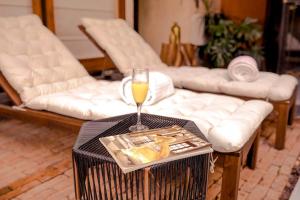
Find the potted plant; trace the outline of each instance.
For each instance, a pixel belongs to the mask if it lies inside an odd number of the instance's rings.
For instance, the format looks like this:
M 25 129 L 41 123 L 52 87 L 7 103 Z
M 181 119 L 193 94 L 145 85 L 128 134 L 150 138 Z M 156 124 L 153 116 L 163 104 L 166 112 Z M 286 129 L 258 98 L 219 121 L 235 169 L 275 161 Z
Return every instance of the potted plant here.
M 206 31 L 208 39 L 208 42 L 204 49 L 204 57 L 211 67 L 226 67 L 231 60 L 235 57 L 239 55 L 249 55 L 254 57 L 260 64 L 263 58 L 263 53 L 261 43 L 262 34 L 261 27 L 257 23 L 257 19 L 247 18 L 239 24 L 236 23 L 231 20 L 225 18 L 224 16 L 220 15 L 215 16 L 208 12 Z

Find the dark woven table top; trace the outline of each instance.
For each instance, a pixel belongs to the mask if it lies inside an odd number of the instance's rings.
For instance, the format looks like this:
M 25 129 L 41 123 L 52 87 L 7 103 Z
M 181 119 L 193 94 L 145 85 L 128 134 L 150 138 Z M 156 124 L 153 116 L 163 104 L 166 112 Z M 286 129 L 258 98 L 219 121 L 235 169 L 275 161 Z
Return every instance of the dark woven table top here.
M 108 136 L 112 135 L 123 134 L 129 132 L 128 128 L 136 123 L 137 117 L 136 113 L 130 114 L 103 119 L 102 120 L 86 122 L 82 127 L 77 138 L 77 140 L 73 148 L 73 152 L 83 154 L 81 155 L 91 156 L 103 160 L 111 162 L 115 162 L 111 155 L 109 153 L 104 146 L 100 143 L 99 138 Z M 180 119 L 160 116 L 147 114 L 142 114 L 141 117 L 143 124 L 147 126 L 151 129 L 160 128 L 174 125 L 178 125 L 197 135 L 198 136 L 207 141 L 204 136 L 195 124 L 194 122 L 187 120 Z

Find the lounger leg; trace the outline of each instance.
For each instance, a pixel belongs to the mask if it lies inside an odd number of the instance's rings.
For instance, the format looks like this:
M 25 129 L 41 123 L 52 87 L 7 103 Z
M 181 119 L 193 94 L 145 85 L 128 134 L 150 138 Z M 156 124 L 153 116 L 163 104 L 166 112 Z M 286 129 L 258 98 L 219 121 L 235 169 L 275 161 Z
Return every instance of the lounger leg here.
M 295 89 L 294 93 L 291 99 L 290 98 L 291 105 L 289 113 L 288 125 L 292 125 L 293 123 L 294 118 L 296 113 L 296 99 L 297 97 L 298 85 Z
M 289 109 L 289 105 L 286 103 L 280 103 L 282 104 L 278 104 L 278 118 L 276 132 L 275 144 L 275 148 L 279 150 L 284 149 L 285 142 L 285 138 L 287 126 L 288 121 Z
M 258 152 L 259 142 L 261 131 L 260 127 L 257 131 L 258 131 L 257 135 L 255 139 L 247 156 L 247 166 L 251 169 L 255 169 L 257 160 L 257 156 Z
M 294 102 L 290 109 L 289 114 L 288 121 L 288 125 L 290 125 L 290 127 L 293 123 L 296 112 L 296 107 L 295 102 Z
M 241 154 L 238 155 L 240 156 L 234 155 L 226 155 L 224 159 L 223 175 L 222 180 L 221 196 L 221 200 L 237 200 L 238 195 L 238 191 L 240 174 L 242 160 L 241 158 Z

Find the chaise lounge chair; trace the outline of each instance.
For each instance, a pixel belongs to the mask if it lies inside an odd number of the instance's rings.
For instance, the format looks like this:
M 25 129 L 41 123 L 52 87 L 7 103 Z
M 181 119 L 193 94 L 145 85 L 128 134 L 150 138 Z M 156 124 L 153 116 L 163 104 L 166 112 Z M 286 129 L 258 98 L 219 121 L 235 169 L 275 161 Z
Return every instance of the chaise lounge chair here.
M 131 70 L 133 64 L 140 67 L 145 67 L 166 73 L 172 78 L 176 87 L 183 88 L 199 92 L 207 92 L 219 94 L 223 94 L 238 97 L 246 100 L 251 99 L 259 99 L 268 101 L 272 103 L 277 115 L 277 121 L 275 145 L 276 149 L 283 149 L 284 147 L 287 124 L 292 124 L 295 111 L 295 103 L 297 87 L 297 79 L 289 75 L 279 75 L 267 72 L 260 72 L 259 79 L 253 82 L 240 82 L 230 80 L 226 69 L 210 69 L 203 67 L 192 67 L 168 68 L 160 59 L 151 47 L 144 41 L 142 37 L 138 34 L 122 19 L 103 20 L 97 19 L 83 18 L 80 28 L 93 42 L 99 48 L 110 58 L 121 73 L 126 74 Z
M 4 105 L 0 106 L 0 114 L 31 118 L 35 120 L 60 122 L 66 125 L 78 127 L 86 120 L 94 120 L 137 111 L 135 106 L 129 106 L 122 101 L 118 91 L 120 82 L 98 81 L 91 77 L 84 68 L 71 54 L 66 48 L 47 28 L 43 26 L 40 19 L 34 15 L 6 18 L 0 18 L 0 67 L 1 73 L 0 84 L 14 103 L 14 109 Z M 255 168 L 255 163 L 259 137 L 260 126 L 262 122 L 272 110 L 272 105 L 266 102 L 258 100 L 245 101 L 237 98 L 212 94 L 198 93 L 177 88 L 175 94 L 151 106 L 145 106 L 143 112 L 193 120 L 207 138 L 213 145 L 215 152 L 219 157 L 218 162 L 224 167 L 221 199 L 237 199 L 239 176 L 242 163 L 246 162 L 251 168 Z

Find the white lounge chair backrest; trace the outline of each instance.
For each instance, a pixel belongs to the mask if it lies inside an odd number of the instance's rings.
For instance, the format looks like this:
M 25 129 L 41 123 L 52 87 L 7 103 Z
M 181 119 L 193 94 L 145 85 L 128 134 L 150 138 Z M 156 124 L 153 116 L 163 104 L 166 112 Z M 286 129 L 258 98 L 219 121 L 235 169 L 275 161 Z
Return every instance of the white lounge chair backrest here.
M 103 20 L 99 19 L 83 18 L 82 23 L 86 30 L 100 45 L 109 55 L 118 69 L 125 74 L 130 73 L 133 67 L 142 67 L 151 68 L 151 69 L 164 67 L 166 66 L 161 60 L 154 50 L 145 42 L 143 38 L 130 27 L 125 20 L 119 19 L 109 19 Z
M 19 94 L 23 102 L 28 102 L 33 98 L 45 94 L 49 94 L 67 89 L 71 89 L 90 81 L 95 80 L 90 77 L 82 65 L 78 62 L 64 45 L 57 39 L 55 35 L 44 26 L 38 16 L 34 15 L 26 15 L 28 16 L 12 17 L 0 17 L 0 70 L 11 85 Z

